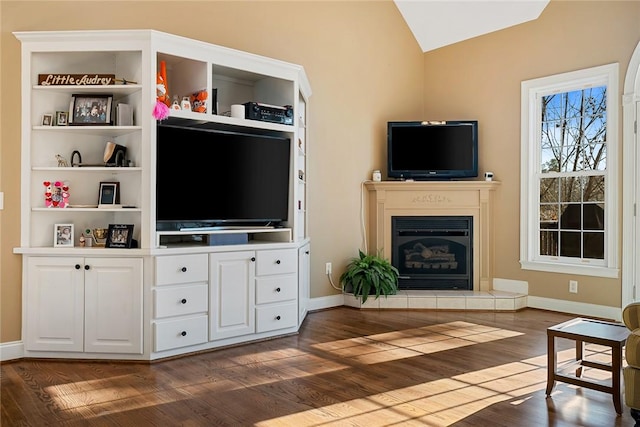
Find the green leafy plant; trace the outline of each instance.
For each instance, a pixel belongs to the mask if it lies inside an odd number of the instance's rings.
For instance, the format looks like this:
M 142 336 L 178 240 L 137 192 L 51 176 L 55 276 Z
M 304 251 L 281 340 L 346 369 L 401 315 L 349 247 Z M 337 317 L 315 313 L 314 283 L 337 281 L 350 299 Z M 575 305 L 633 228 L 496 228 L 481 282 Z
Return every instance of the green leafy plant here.
M 361 297 L 362 303 L 366 302 L 369 295 L 375 294 L 375 300 L 381 295 L 392 295 L 396 293 L 398 288 L 398 270 L 386 259 L 379 255 L 368 255 L 359 250 L 359 256 L 350 260 L 345 272 L 341 275 L 340 280 L 344 289 L 350 287 L 355 297 Z

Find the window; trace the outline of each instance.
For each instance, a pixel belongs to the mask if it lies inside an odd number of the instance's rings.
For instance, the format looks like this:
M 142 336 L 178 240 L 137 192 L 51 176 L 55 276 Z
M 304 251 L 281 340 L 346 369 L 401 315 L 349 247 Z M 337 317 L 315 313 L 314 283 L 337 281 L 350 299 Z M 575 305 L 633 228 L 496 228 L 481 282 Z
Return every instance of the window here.
M 617 216 L 618 197 L 617 148 L 618 108 L 618 63 L 522 82 L 521 163 L 521 264 L 524 269 L 606 277 L 618 277 L 617 260 L 618 235 Z

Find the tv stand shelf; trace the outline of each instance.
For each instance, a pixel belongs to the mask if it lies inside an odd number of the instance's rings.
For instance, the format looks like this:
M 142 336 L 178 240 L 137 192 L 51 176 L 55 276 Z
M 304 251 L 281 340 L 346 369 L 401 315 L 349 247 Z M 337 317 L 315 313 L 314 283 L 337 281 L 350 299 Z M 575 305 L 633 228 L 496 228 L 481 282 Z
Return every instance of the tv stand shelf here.
M 208 237 L 213 235 L 240 236 L 246 235 L 249 242 L 262 241 L 287 243 L 292 241 L 292 230 L 288 228 L 250 227 L 245 228 L 241 227 L 233 227 L 235 228 L 205 229 L 197 229 L 178 231 L 158 231 L 156 234 L 158 247 L 172 246 L 176 245 L 183 246 L 209 246 Z
M 14 33 L 22 48 L 21 111 L 21 139 L 20 246 L 13 251 L 23 257 L 22 335 L 23 357 L 82 359 L 154 360 L 296 333 L 308 311 L 310 272 L 310 243 L 307 216 L 307 171 L 308 99 L 312 92 L 303 66 L 153 30 L 100 30 L 96 31 L 42 31 Z M 180 172 L 167 168 L 170 183 L 162 183 L 157 155 L 162 152 L 161 129 L 179 127 L 219 134 L 243 135 L 255 140 L 280 140 L 277 146 L 258 144 L 240 154 L 239 164 L 247 164 L 250 156 L 268 162 L 258 151 L 278 150 L 281 161 L 269 163 L 279 175 L 279 196 L 237 190 L 238 178 L 231 173 L 216 181 L 211 177 L 216 169 L 206 169 L 205 182 L 194 173 L 192 156 L 230 158 L 235 154 L 218 151 L 207 156 L 176 141 L 168 152 L 186 152 L 187 166 Z M 236 203 L 249 201 L 260 207 L 279 199 L 278 227 L 264 227 L 263 215 L 228 217 L 235 214 L 211 215 L 214 206 L 235 205 L 222 199 L 224 191 L 240 195 Z M 274 106 L 290 106 L 294 113 L 290 125 L 230 116 L 231 106 L 251 101 Z M 154 117 L 158 73 L 165 71 L 171 101 L 198 94 L 199 101 L 194 110 L 170 110 L 170 117 L 160 122 Z M 88 247 L 81 237 L 88 230 L 111 229 L 111 239 L 122 237 L 112 225 L 125 225 L 138 244 L 136 249 Z M 244 227 L 178 229 L 159 219 L 160 199 L 172 204 L 191 220 L 180 225 L 214 224 L 200 218 L 219 218 L 218 224 L 239 224 Z M 77 86 L 43 85 L 38 79 L 39 74 L 82 75 L 114 75 L 118 84 Z M 81 120 L 88 102 L 102 104 L 111 97 L 111 118 L 84 126 L 64 126 L 56 120 L 58 111 Z M 68 208 L 47 208 L 48 182 L 60 182 L 69 189 Z M 98 208 L 101 183 L 116 183 L 121 206 Z M 125 167 L 107 167 L 103 162 L 109 142 L 126 148 Z M 74 228 L 73 241 L 67 244 L 53 231 L 64 223 Z M 202 189 L 197 195 L 186 195 L 184 187 Z M 119 113 L 131 109 L 132 119 Z M 168 164 L 180 162 L 173 153 Z M 83 157 L 73 165 L 76 151 Z

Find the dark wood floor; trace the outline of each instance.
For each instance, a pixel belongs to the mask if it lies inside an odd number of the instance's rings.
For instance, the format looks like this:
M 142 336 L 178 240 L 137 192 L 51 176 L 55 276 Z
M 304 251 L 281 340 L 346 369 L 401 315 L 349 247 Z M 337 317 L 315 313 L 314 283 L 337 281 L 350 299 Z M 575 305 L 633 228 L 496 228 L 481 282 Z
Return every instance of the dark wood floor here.
M 1 426 L 8 426 L 330 426 L 569 426 L 632 426 L 633 422 L 625 406 L 623 416 L 616 416 L 610 395 L 558 383 L 550 399 L 545 398 L 546 374 L 546 328 L 576 316 L 529 309 L 515 313 L 438 312 L 432 311 L 362 311 L 347 307 L 310 313 L 298 335 L 154 363 L 72 362 L 25 360 L 1 364 Z M 561 339 L 559 360 L 568 359 L 573 355 L 571 343 Z M 601 352 L 603 348 L 587 347 L 588 353 Z

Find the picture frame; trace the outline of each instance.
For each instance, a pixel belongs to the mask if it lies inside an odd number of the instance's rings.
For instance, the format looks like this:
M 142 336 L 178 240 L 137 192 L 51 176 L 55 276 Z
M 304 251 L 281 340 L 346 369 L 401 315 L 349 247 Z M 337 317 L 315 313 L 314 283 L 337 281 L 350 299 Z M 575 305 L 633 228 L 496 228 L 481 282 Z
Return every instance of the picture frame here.
M 131 248 L 133 239 L 133 232 L 134 224 L 109 224 L 107 235 L 107 238 L 105 246 L 107 248 Z
M 58 111 L 56 112 L 56 116 L 55 125 L 58 126 L 67 126 L 68 124 L 68 112 L 62 111 Z
M 106 208 L 115 207 L 120 204 L 120 182 L 100 182 L 99 191 L 98 208 Z
M 106 126 L 111 125 L 111 113 L 113 96 L 109 94 L 74 94 L 72 97 L 69 124 L 76 126 Z
M 42 126 L 52 126 L 53 124 L 53 114 L 49 113 L 44 113 L 42 119 Z
M 74 247 L 74 224 L 54 224 L 54 230 L 53 237 L 54 247 Z

